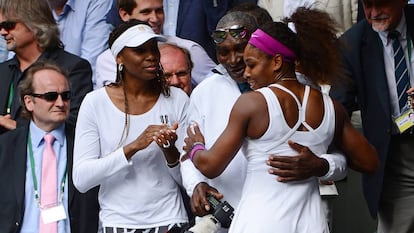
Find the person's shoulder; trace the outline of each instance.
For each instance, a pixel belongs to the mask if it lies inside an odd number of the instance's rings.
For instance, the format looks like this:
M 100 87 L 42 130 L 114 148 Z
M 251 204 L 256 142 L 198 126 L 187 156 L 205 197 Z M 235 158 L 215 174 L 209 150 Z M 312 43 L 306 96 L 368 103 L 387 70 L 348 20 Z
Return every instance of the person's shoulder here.
M 89 65 L 89 62 L 85 59 L 77 55 L 71 53 L 64 50 L 62 52 L 62 57 L 69 59 L 67 60 L 72 60 L 73 62 L 77 62 L 88 63 Z
M 26 135 L 28 132 L 28 127 L 25 125 L 26 126 L 18 127 L 16 129 L 8 131 L 0 135 L 0 145 L 3 145 L 1 147 L 9 145 L 12 146 L 16 146 L 16 142 L 17 144 L 19 140 L 18 140 L 22 135 Z
M 13 58 L 10 58 L 4 61 L 0 62 L 0 68 L 7 68 L 11 65 L 16 64 L 14 65 L 18 65 L 18 63 L 15 58 L 16 57 L 11 57 Z
M 80 64 L 87 65 L 89 66 L 89 69 L 91 69 L 90 64 L 87 60 L 79 56 L 66 51 L 62 48 L 57 48 L 50 50 L 50 59 L 55 60 L 56 63 L 68 69 L 74 66 L 76 66 Z
M 414 31 L 414 4 L 408 4 L 405 8 L 405 14 L 407 25 L 408 29 Z
M 224 84 L 224 83 L 229 84 L 235 84 L 235 82 L 229 75 L 225 69 L 221 64 L 219 64 L 210 72 L 202 82 L 197 85 L 195 89 L 200 89 L 211 88 L 211 86 L 214 86 Z
M 231 88 L 233 87 L 238 88 L 236 83 L 227 73 L 223 74 L 217 73 L 213 73 L 215 74 L 210 75 L 206 78 L 193 89 L 191 96 L 221 95 L 222 94 L 224 94 L 220 92 L 228 92 L 230 87 Z
M 193 47 L 200 47 L 201 49 L 201 45 L 198 44 L 198 43 L 191 40 L 186 39 L 175 36 L 165 36 L 167 40 L 168 43 L 176 44 L 177 46 L 185 48 L 191 51 L 190 49 Z
M 187 94 L 181 89 L 177 87 L 172 86 L 168 87 L 170 88 L 170 96 L 181 99 L 187 99 L 189 98 Z
M 113 63 L 115 60 L 110 49 L 109 48 L 107 49 L 97 56 L 97 63 L 106 61 L 110 60 Z
M 366 35 L 367 33 L 371 33 L 373 31 L 372 26 L 368 23 L 369 22 L 365 19 L 355 24 L 350 28 L 346 31 L 344 33 L 340 38 L 340 39 L 351 40 L 355 40 L 360 39 Z
M 85 97 L 85 100 L 90 99 L 94 101 L 104 101 L 105 96 L 107 96 L 107 93 L 105 89 L 107 87 L 102 87 L 100 88 L 99 88 L 87 93 Z

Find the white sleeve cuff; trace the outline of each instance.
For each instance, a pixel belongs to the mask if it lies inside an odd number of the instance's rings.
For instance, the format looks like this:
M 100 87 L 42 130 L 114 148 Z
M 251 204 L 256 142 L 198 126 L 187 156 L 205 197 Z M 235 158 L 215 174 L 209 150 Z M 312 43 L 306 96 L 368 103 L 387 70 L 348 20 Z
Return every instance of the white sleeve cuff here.
M 182 162 L 181 163 L 181 173 L 182 175 L 183 185 L 186 190 L 187 194 L 191 197 L 194 189 L 198 183 L 203 182 L 207 182 L 207 180 L 198 170 L 191 161 L 192 160 L 188 159 Z
M 346 177 L 347 173 L 347 165 L 345 157 L 341 154 L 335 154 L 322 154 L 320 157 L 324 159 L 328 162 L 329 166 L 329 169 L 327 173 L 323 176 L 319 177 L 320 180 L 325 181 L 336 181 L 341 180 Z

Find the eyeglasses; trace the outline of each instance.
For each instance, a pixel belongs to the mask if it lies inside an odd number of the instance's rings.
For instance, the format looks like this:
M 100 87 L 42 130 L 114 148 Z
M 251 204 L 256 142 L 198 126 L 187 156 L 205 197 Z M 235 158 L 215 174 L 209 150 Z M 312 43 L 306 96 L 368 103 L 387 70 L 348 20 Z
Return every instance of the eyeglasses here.
M 172 73 L 166 72 L 164 73 L 164 77 L 168 80 L 172 78 L 174 75 L 178 77 L 176 78 L 182 78 L 188 75 L 189 75 L 190 71 L 188 70 L 184 71 L 180 71 L 176 73 Z
M 3 29 L 7 31 L 14 29 L 17 23 L 18 22 L 12 21 L 4 21 L 0 23 L 0 30 Z
M 56 101 L 59 95 L 60 95 L 63 101 L 66 101 L 71 99 L 71 92 L 69 91 L 65 91 L 60 93 L 56 92 L 47 92 L 42 94 L 38 94 L 34 93 L 30 94 L 31 96 L 41 98 L 49 102 Z
M 214 31 L 211 36 L 216 44 L 222 43 L 226 38 L 228 33 L 234 38 L 236 39 L 241 38 L 245 38 L 247 34 L 247 29 L 243 26 L 238 25 L 234 25 L 226 29 L 219 29 Z

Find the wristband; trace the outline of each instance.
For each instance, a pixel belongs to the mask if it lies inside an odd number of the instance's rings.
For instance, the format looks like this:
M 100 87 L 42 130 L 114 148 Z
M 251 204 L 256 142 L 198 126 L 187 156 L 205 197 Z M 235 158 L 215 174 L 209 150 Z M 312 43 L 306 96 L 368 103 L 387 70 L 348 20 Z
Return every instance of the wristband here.
M 192 162 L 193 160 L 193 158 L 196 152 L 200 150 L 204 150 L 206 149 L 203 143 L 199 142 L 195 142 L 197 143 L 194 143 L 190 152 L 189 157 Z

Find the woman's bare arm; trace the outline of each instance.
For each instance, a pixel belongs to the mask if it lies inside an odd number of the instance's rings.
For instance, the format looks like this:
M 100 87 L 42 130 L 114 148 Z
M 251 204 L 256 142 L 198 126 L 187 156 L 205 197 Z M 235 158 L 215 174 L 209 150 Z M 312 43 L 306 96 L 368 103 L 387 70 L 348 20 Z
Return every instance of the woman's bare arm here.
M 352 125 L 345 109 L 339 102 L 334 101 L 335 110 L 336 114 L 336 124 L 335 137 L 334 141 L 338 148 L 344 152 L 347 158 L 349 167 L 357 171 L 365 173 L 375 173 L 379 169 L 380 163 L 376 150 L 361 133 L 356 130 Z

